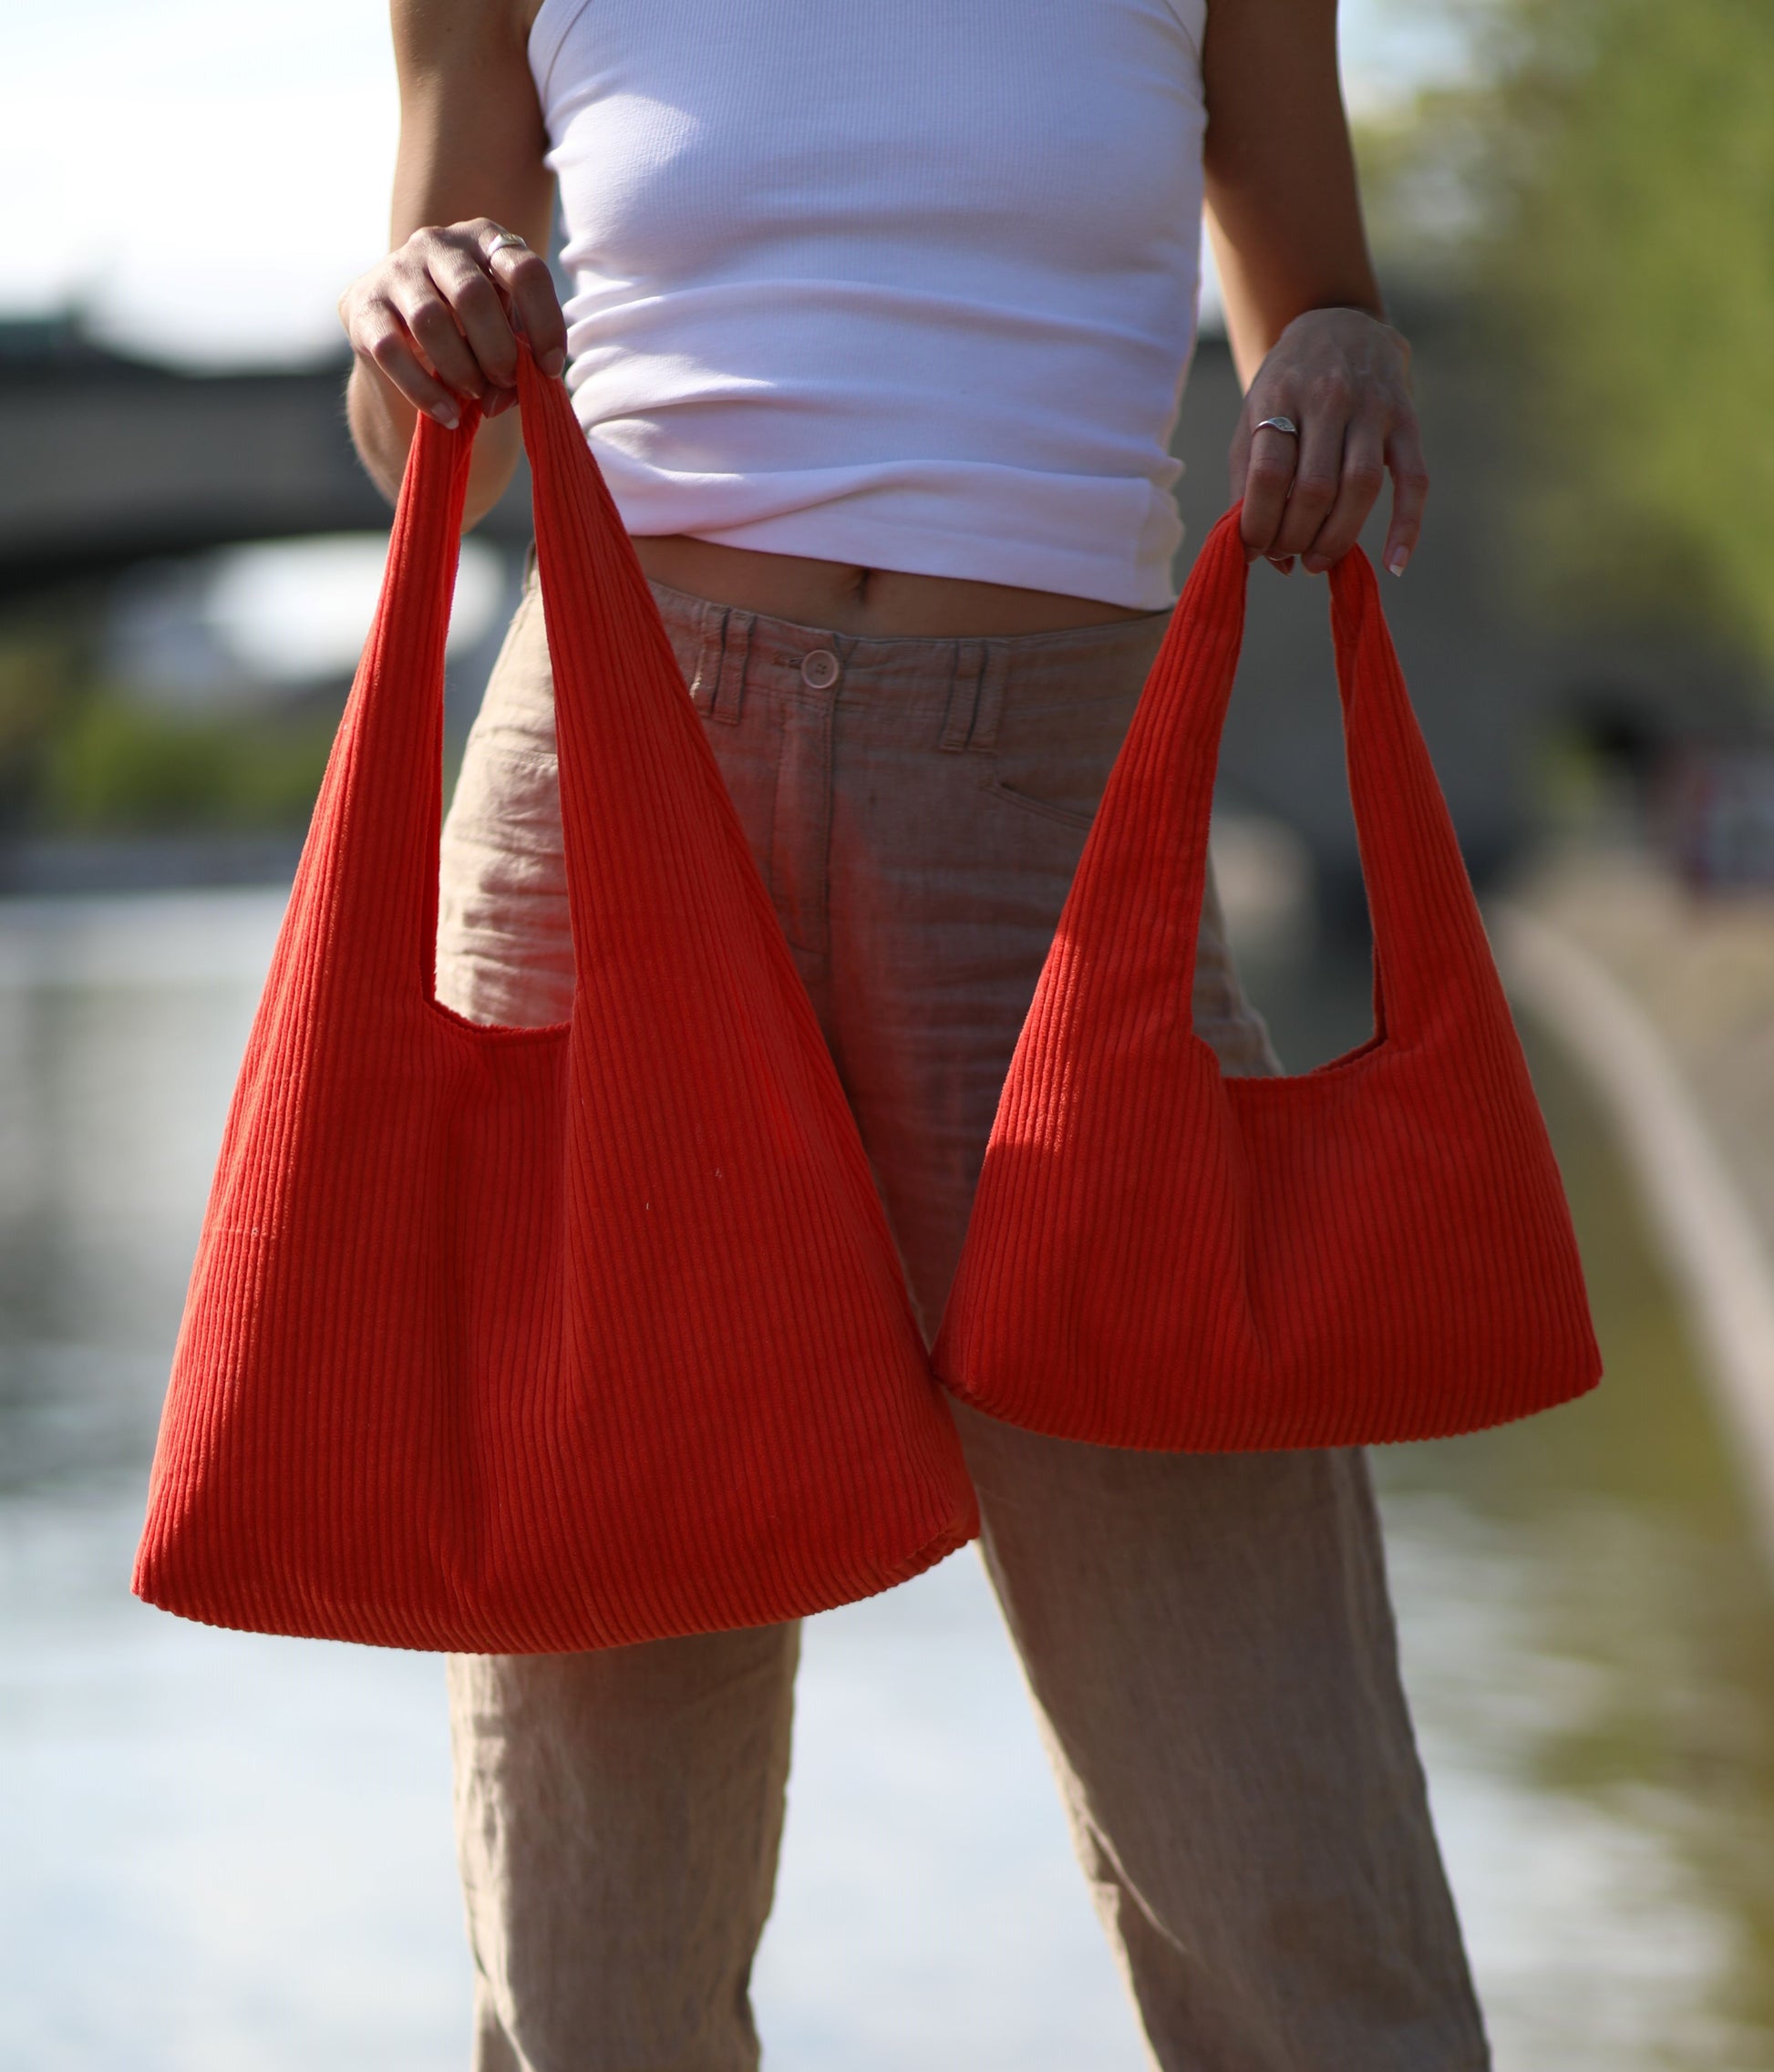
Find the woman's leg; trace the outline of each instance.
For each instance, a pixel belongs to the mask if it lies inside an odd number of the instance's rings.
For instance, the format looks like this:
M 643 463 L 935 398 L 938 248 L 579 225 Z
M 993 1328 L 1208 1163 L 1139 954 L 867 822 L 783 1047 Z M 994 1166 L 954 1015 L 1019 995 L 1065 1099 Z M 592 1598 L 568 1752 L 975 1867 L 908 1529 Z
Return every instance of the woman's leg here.
M 1181 1457 L 1085 1446 L 1034 1436 L 957 1407 L 985 1515 L 984 1555 L 1024 1663 L 1086 1873 L 1165 2072 L 1476 2072 L 1486 2046 L 1436 1844 L 1398 1672 L 1377 1524 L 1363 1455 L 1353 1451 Z M 959 1252 L 996 1097 L 1095 805 L 1150 655 L 1119 629 L 1064 643 L 989 642 L 957 650 L 946 689 L 870 679 L 866 642 L 848 657 L 850 711 L 839 703 L 828 899 L 834 1044 L 927 1328 L 933 1331 Z M 1233 1074 L 1280 1069 L 1233 973 L 1210 883 L 1193 1006 L 1197 1026 Z
M 1357 1451 L 1169 1457 L 1078 1447 L 1022 1433 L 964 1411 L 964 1430 L 986 1523 L 983 1551 L 1025 1667 L 1091 1893 L 1130 1984 L 1159 2064 L 1172 2072 L 1474 2072 L 1488 2061 L 1400 1685 L 1378 1531 L 1364 1457 Z
M 791 1624 L 589 1653 L 542 1656 L 453 1655 L 448 1661 L 459 1850 L 476 1974 L 476 2072 L 752 2072 L 759 2055 L 747 1990 L 752 1961 L 770 1905 L 784 1804 L 799 1628 Z M 552 685 L 540 603 L 532 575 L 470 737 L 442 839 L 438 996 L 473 1019 L 522 1026 L 566 1019 L 574 975 L 562 861 Z
M 799 1626 L 787 1624 L 581 1654 L 532 1656 L 451 1655 L 448 1662 L 459 1855 L 475 1969 L 475 2072 L 752 2072 L 759 2059 L 748 1989 L 753 1957 L 769 1911 L 783 1819 Z

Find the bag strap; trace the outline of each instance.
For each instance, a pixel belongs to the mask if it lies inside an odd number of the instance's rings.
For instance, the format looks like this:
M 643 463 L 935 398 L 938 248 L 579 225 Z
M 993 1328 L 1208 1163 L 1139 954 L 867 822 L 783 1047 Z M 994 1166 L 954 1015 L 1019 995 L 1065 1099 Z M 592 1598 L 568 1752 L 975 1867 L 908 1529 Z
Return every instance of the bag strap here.
M 662 899 L 694 896 L 676 878 L 715 850 L 769 923 L 767 940 L 779 941 L 779 930 L 753 862 L 744 830 L 690 697 L 646 577 L 562 383 L 541 376 L 525 345 L 520 351 L 518 384 L 524 440 L 532 472 L 538 562 L 554 685 L 566 872 L 576 968 L 581 984 L 594 984 L 606 958 L 648 960 L 657 935 Z M 630 778 L 627 826 L 610 824 L 608 778 L 597 775 L 617 748 Z
M 1439 1015 L 1508 1010 L 1449 808 L 1409 697 L 1369 560 L 1357 546 L 1331 570 L 1331 610 L 1352 808 L 1375 941 L 1377 1033 L 1405 1043 L 1422 1037 Z M 1382 969 L 1386 974 L 1391 1028 L 1378 1019 Z
M 273 976 L 277 978 L 285 943 L 323 940 L 331 974 L 349 988 L 384 996 L 419 988 L 430 998 L 434 976 L 441 803 L 445 642 L 459 552 L 459 535 L 479 405 L 466 401 L 454 434 L 420 415 L 403 475 L 377 607 L 328 761 L 298 868 Z
M 478 403 L 464 400 L 455 431 L 419 415 L 403 477 L 377 609 L 327 767 L 292 896 L 292 907 L 325 906 L 330 957 L 376 990 L 434 997 L 441 816 L 444 653 L 473 443 L 482 416 Z M 520 341 L 518 382 L 522 435 L 531 467 L 540 576 L 553 671 L 569 893 L 579 970 L 584 972 L 594 932 L 623 923 L 596 850 L 592 779 L 600 721 L 655 737 L 676 728 L 695 738 L 690 756 L 704 764 L 705 787 L 720 785 L 647 584 L 562 382 L 541 376 L 527 345 Z M 613 700 L 640 670 L 678 696 Z M 613 653 L 624 656 L 621 686 L 608 665 Z
M 1454 995 L 1502 997 L 1449 811 L 1408 695 L 1368 559 L 1357 546 L 1331 570 L 1331 617 L 1351 800 L 1374 936 L 1375 1036 L 1361 1050 L 1417 1040 Z M 1117 860 L 1123 883 L 1143 881 L 1157 938 L 1148 952 L 1182 973 L 1181 1000 L 1191 998 L 1207 860 L 1209 825 L 1221 738 L 1242 646 L 1249 579 L 1236 505 L 1214 525 L 1196 559 L 1148 685 L 1129 740 L 1104 799 L 1103 836 L 1132 825 L 1145 853 Z

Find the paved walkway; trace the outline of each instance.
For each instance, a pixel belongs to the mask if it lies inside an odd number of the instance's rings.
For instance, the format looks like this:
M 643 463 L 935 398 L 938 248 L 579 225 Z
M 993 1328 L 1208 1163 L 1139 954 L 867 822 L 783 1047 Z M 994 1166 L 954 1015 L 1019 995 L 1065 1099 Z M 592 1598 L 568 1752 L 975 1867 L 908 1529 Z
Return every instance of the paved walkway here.
M 1544 1022 L 1583 1066 L 1611 1114 L 1673 1273 L 1686 1292 L 1703 1356 L 1736 1438 L 1741 1474 L 1774 1569 L 1774 893 L 1697 899 L 1644 853 L 1619 847 L 1567 850 L 1544 857 L 1488 915 L 1501 967 L 1519 1007 Z

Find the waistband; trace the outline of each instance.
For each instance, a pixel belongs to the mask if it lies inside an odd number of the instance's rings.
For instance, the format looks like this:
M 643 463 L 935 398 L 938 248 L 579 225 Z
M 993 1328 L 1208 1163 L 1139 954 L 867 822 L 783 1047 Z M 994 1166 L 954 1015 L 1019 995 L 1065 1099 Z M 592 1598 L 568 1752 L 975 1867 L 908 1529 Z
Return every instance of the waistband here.
M 851 634 L 711 602 L 653 582 L 651 589 L 697 710 L 716 720 L 737 721 L 744 695 L 751 690 L 799 705 L 866 704 L 890 709 L 902 723 L 922 718 L 941 728 L 935 745 L 949 750 L 989 750 L 995 746 L 1000 715 L 1007 703 L 1024 710 L 1138 696 L 1170 620 L 1168 608 L 1133 619 L 1050 632 L 975 637 Z
M 737 720 L 743 690 L 750 687 L 796 701 L 829 704 L 840 697 L 890 704 L 906 713 L 941 713 L 944 747 L 990 747 L 997 712 L 1007 697 L 1023 708 L 1121 697 L 1142 686 L 1171 619 L 1172 606 L 1099 624 L 1052 631 L 964 638 L 937 635 L 859 635 L 716 603 L 651 580 L 649 586 L 695 703 L 714 718 Z M 537 582 L 532 546 L 526 581 Z

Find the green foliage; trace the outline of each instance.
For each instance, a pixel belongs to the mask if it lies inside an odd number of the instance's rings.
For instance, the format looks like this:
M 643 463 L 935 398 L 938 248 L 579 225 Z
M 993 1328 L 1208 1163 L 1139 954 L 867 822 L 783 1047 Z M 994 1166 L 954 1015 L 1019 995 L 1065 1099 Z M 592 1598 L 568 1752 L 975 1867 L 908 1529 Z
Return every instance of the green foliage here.
M 1774 11 L 1762 0 L 1685 0 L 1679 8 L 1642 0 L 1586 0 L 1574 10 L 1586 35 L 1580 66 L 1550 36 L 1538 69 L 1522 77 L 1524 107 L 1547 118 L 1495 252 L 1525 318 L 1539 404 L 1535 427 L 1548 459 L 1537 527 L 1555 565 L 1587 596 L 1666 617 L 1712 622 L 1774 659 L 1774 430 L 1766 402 L 1774 354 Z
M 0 830 L 96 833 L 215 830 L 272 831 L 302 829 L 311 811 L 336 724 L 336 708 L 330 698 L 273 713 L 181 715 L 131 699 L 105 683 L 93 668 L 94 598 L 77 592 L 38 601 L 0 615 Z
M 185 717 L 163 713 L 101 692 L 86 700 L 48 746 L 44 763 L 38 817 L 49 826 L 85 832 L 208 829 L 300 830 L 309 818 L 335 730 L 334 716 Z
M 1412 121 L 1363 138 L 1365 169 L 1375 194 L 1376 241 L 1431 273 L 1457 248 L 1467 284 L 1492 317 L 1506 419 L 1520 436 L 1521 546 L 1564 613 L 1707 632 L 1774 662 L 1774 427 L 1767 399 L 1774 356 L 1774 5 L 1757 0 L 1493 0 L 1482 11 L 1480 79 L 1471 88 L 1425 98 Z
M 16 612 L 0 622 L 0 827 L 26 817 L 36 782 L 43 747 L 70 706 L 83 668 L 79 640 L 67 615 Z
M 8 759 L 38 737 L 50 721 L 75 671 L 68 641 L 50 627 L 8 629 L 9 637 L 0 639 L 0 762 Z

